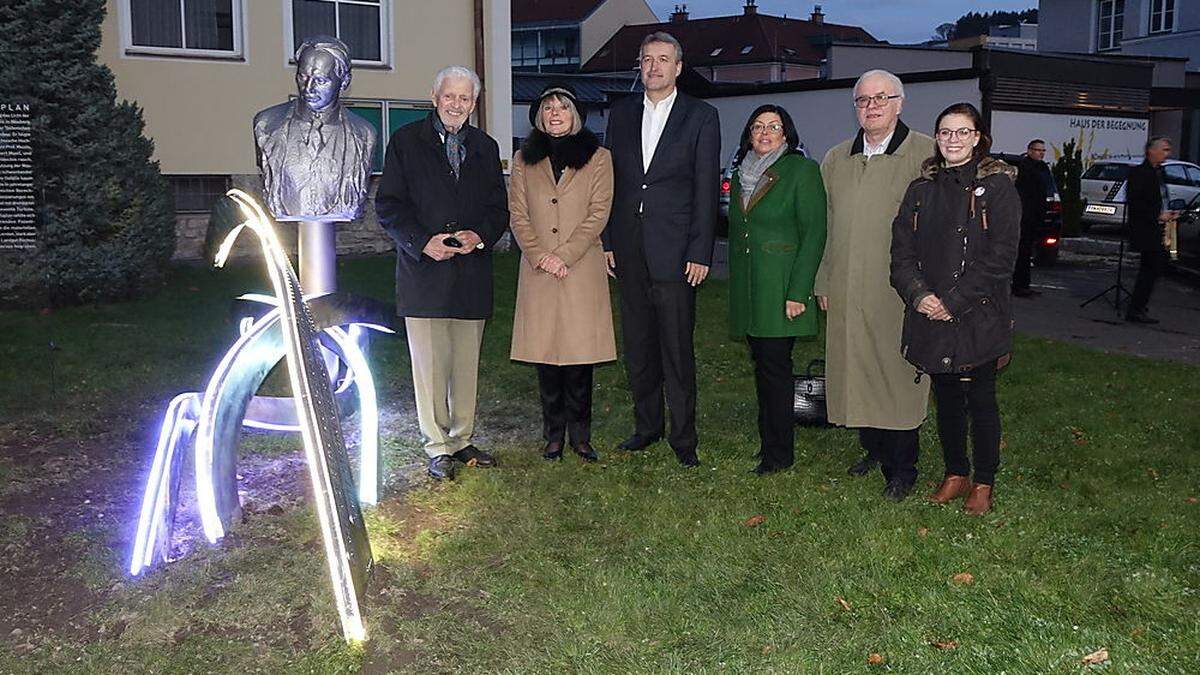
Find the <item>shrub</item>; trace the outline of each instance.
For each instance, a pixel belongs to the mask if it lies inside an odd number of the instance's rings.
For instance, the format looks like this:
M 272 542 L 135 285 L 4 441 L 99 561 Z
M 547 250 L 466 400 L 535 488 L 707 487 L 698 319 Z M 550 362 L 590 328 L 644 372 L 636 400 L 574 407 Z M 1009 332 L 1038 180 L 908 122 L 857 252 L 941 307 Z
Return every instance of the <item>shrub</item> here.
M 105 0 L 8 0 L 0 8 L 0 96 L 31 105 L 37 220 L 39 236 L 37 251 L 0 258 L 0 300 L 18 304 L 95 302 L 127 298 L 145 290 L 160 276 L 174 251 L 174 209 L 168 186 L 152 158 L 153 144 L 144 134 L 142 111 L 132 102 L 117 102 L 113 73 L 95 60 L 105 8 Z

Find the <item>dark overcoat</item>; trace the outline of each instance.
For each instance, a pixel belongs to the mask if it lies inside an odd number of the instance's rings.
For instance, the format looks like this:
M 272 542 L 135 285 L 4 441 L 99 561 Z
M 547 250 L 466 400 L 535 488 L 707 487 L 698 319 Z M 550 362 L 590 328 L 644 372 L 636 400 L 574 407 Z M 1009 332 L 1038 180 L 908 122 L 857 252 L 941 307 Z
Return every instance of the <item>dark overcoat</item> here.
M 1159 169 L 1153 166 L 1146 160 L 1131 169 L 1126 183 L 1127 219 L 1131 249 L 1139 252 L 1163 250 L 1164 224 L 1158 220 L 1165 205 L 1162 198 L 1162 176 Z
M 397 316 L 420 318 L 486 319 L 491 317 L 493 304 L 493 277 L 492 248 L 507 228 L 509 217 L 506 191 L 496 141 L 475 127 L 468 127 L 464 144 L 466 151 L 457 180 L 447 158 L 443 141 L 433 127 L 433 111 L 429 116 L 398 129 L 390 139 L 375 204 L 380 223 L 397 243 L 396 286 Z M 482 238 L 485 248 L 438 262 L 422 253 L 433 234 L 450 233 L 462 229 L 472 230 Z
M 894 223 L 891 247 L 891 283 L 906 305 L 901 350 L 907 360 L 923 373 L 963 372 L 1012 352 L 1011 277 L 1020 236 L 1021 202 L 1013 182 L 1017 171 L 1002 161 L 986 158 L 953 168 L 940 168 L 931 160 L 926 162 L 923 175 L 910 185 Z M 950 321 L 931 320 L 915 308 L 931 292 L 939 298 L 953 317 Z

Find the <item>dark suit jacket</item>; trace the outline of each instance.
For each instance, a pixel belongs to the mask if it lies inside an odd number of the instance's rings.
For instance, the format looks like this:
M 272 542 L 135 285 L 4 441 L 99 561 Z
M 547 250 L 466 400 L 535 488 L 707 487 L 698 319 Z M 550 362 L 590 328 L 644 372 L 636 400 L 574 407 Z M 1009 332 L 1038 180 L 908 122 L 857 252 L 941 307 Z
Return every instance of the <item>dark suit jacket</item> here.
M 656 281 L 683 281 L 686 262 L 711 265 L 718 208 L 720 173 L 720 132 L 718 112 L 710 105 L 679 91 L 647 172 L 643 170 L 641 138 L 643 95 L 632 95 L 618 101 L 611 107 L 605 142 L 612 153 L 614 169 L 614 197 L 608 225 L 603 233 L 605 250 L 614 252 L 619 278 L 622 261 L 631 259 L 633 247 L 642 246 L 651 278 Z M 639 242 L 634 236 L 639 205 L 643 212 L 642 236 Z
M 1126 198 L 1127 220 L 1131 248 L 1136 251 L 1151 251 L 1163 249 L 1163 226 L 1158 219 L 1165 206 L 1162 199 L 1162 174 L 1146 160 L 1131 169 L 1126 184 Z
M 477 128 L 467 127 L 466 152 L 457 181 L 447 158 L 444 145 L 433 126 L 433 113 L 423 120 L 411 123 L 394 132 L 387 148 L 384 171 L 374 202 L 381 225 L 397 243 L 396 302 L 398 317 L 486 319 L 492 314 L 493 275 L 491 250 L 508 226 L 507 194 L 500 165 L 498 143 Z M 439 232 L 449 233 L 461 229 L 469 229 L 481 236 L 486 248 L 438 262 L 422 253 L 430 237 Z
M 1044 222 L 1047 209 L 1048 185 L 1050 170 L 1045 162 L 1036 161 L 1025 155 L 1017 165 L 1018 173 L 1015 184 L 1022 205 L 1021 232 L 1023 238 L 1029 238 Z

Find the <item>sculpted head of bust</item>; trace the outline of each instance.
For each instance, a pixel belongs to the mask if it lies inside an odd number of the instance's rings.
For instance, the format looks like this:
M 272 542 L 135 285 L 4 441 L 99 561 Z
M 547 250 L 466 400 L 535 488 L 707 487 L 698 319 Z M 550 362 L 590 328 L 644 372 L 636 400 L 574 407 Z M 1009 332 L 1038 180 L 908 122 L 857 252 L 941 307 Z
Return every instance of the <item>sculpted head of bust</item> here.
M 315 112 L 324 112 L 338 105 L 340 94 L 350 85 L 351 75 L 349 47 L 335 37 L 318 36 L 306 40 L 297 50 L 295 57 L 297 67 L 295 79 L 300 100 L 310 109 Z

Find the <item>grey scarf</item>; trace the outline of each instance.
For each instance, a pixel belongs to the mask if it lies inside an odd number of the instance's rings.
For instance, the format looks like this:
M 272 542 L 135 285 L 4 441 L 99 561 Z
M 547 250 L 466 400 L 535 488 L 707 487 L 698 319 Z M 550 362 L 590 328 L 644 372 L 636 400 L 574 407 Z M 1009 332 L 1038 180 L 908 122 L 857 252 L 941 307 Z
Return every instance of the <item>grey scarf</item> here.
M 747 208 L 760 180 L 767 169 L 789 150 L 786 145 L 782 145 L 762 157 L 752 150 L 747 152 L 738 169 L 742 203 L 743 210 Z
M 444 125 L 435 111 L 433 114 L 435 131 L 444 137 L 444 145 L 448 160 L 457 180 L 459 176 L 461 163 L 465 158 L 466 150 L 464 143 L 466 135 L 466 122 L 455 132 L 450 132 Z

